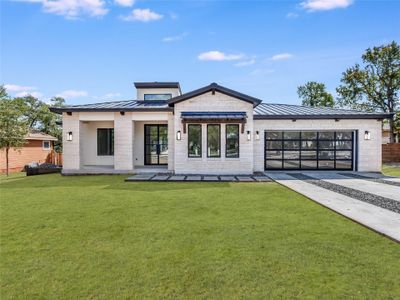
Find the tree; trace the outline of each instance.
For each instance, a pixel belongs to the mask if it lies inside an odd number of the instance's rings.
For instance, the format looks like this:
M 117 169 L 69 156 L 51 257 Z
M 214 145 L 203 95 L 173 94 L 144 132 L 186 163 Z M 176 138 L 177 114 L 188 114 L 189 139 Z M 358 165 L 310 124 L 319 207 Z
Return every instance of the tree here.
M 356 63 L 353 67 L 348 68 L 342 75 L 341 84 L 337 89 L 339 106 L 356 109 L 370 111 L 380 111 L 393 114 L 399 110 L 400 72 L 400 46 L 394 41 L 389 44 L 371 48 L 368 48 L 362 56 L 363 67 Z M 395 142 L 394 133 L 395 125 L 393 117 L 390 121 L 390 142 Z
M 28 132 L 28 127 L 26 122 L 23 118 L 22 112 L 20 110 L 19 103 L 13 99 L 9 97 L 4 87 L 0 85 L 0 149 L 5 149 L 6 155 L 6 171 L 7 177 L 9 174 L 9 152 L 10 148 L 20 148 L 25 142 L 25 138 Z
M 35 97 L 28 95 L 24 97 L 19 97 L 14 99 L 19 107 L 30 129 L 36 129 L 42 132 L 49 134 L 58 138 L 58 141 L 54 142 L 54 147 L 56 151 L 60 152 L 62 148 L 62 139 L 61 118 L 60 116 L 49 111 L 49 105 Z M 50 100 L 51 106 L 60 107 L 65 104 L 65 100 L 60 97 L 55 97 Z
M 334 99 L 332 95 L 326 91 L 326 87 L 325 84 L 312 81 L 308 81 L 305 85 L 299 86 L 297 91 L 298 95 L 302 100 L 302 105 L 314 107 L 334 107 Z

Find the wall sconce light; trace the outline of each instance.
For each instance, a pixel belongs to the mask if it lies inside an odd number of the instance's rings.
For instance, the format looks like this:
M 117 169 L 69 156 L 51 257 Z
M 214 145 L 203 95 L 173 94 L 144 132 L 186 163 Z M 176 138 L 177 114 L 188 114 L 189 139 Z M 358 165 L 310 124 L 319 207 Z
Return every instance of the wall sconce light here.
M 371 135 L 370 131 L 365 131 L 364 135 L 364 139 L 366 140 L 370 140 L 371 139 Z
M 177 131 L 176 135 L 176 139 L 179 140 L 181 140 L 181 131 Z
M 121 116 L 125 115 L 125 112 L 124 111 L 120 111 L 120 115 L 123 115 Z
M 259 140 L 260 139 L 259 132 L 260 131 L 256 131 L 255 138 L 257 140 Z
M 247 140 L 250 141 L 251 139 L 251 132 L 249 131 L 247 131 Z
M 67 133 L 67 141 L 72 141 L 72 132 L 71 131 Z

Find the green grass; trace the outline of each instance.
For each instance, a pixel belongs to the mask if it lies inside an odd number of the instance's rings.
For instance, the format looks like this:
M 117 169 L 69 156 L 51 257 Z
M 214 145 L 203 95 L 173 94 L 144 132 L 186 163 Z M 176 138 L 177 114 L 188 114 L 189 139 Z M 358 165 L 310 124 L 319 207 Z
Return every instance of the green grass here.
M 400 165 L 384 165 L 382 169 L 382 172 L 386 175 L 400 177 Z
M 122 176 L 97 176 L 63 177 L 57 174 L 20 178 L 2 179 L 0 183 L 1 213 L 1 299 L 156 299 L 160 298 L 179 299 L 222 299 L 319 298 L 398 299 L 400 294 L 400 245 L 342 217 L 275 183 L 125 183 Z

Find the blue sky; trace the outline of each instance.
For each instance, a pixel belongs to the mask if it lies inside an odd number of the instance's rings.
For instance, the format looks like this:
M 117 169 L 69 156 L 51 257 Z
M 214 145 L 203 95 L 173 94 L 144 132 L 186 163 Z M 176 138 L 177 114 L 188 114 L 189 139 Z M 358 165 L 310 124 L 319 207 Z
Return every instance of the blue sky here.
M 184 92 L 215 82 L 259 98 L 266 102 L 300 104 L 296 91 L 299 85 L 311 80 L 325 82 L 329 91 L 334 92 L 343 71 L 360 60 L 361 55 L 366 48 L 394 41 L 400 42 L 400 1 L 325 0 L 269 1 L 170 1 L 111 0 L 1 0 L 1 66 L 0 83 L 6 84 L 12 95 L 33 94 L 45 100 L 55 95 L 65 96 L 67 103 L 73 104 L 130 99 L 135 99 L 134 81 L 179 81 Z

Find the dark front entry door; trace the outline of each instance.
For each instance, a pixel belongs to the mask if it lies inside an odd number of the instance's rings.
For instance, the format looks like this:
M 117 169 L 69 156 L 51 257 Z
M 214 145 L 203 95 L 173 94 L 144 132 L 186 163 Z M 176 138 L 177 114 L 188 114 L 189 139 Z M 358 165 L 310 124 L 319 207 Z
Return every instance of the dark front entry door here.
M 167 125 L 162 125 L 156 124 L 158 125 L 145 125 L 145 133 L 144 137 L 145 149 L 145 165 L 166 165 L 168 162 L 168 130 Z

